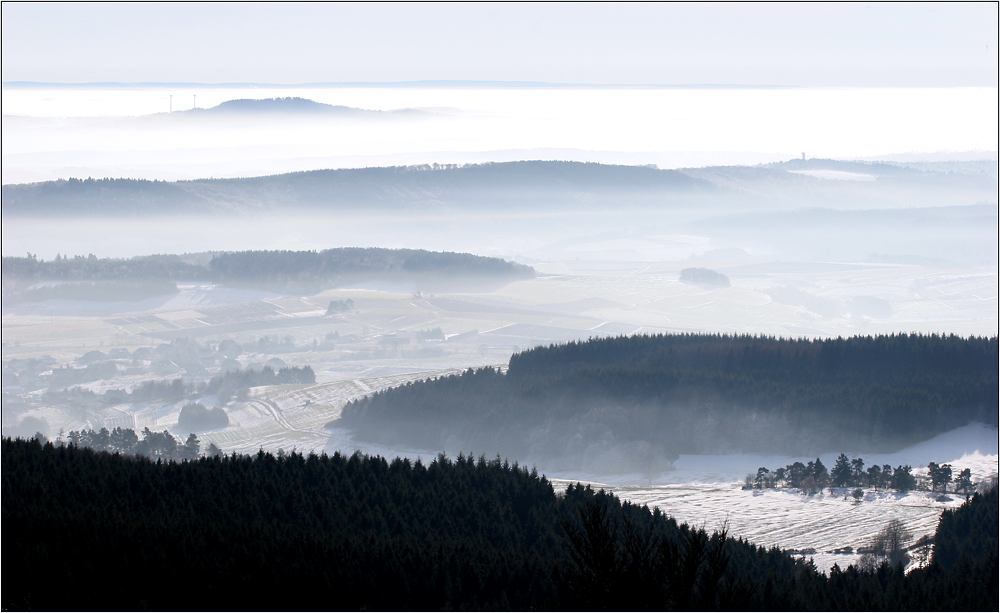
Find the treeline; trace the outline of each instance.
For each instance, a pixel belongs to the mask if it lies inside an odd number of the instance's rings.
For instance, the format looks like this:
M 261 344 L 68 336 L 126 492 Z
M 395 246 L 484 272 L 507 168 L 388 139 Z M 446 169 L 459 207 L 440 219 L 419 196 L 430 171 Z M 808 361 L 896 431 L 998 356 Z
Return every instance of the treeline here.
M 888 464 L 883 466 L 873 465 L 865 472 L 863 459 L 848 460 L 846 455 L 841 453 L 831 475 L 819 458 L 804 464 L 798 461 L 772 471 L 764 467 L 759 468 L 755 475 L 747 475 L 743 489 L 763 489 L 780 487 L 799 488 L 814 490 L 826 488 L 871 486 L 876 489 L 893 489 L 903 492 L 916 488 L 916 479 L 912 474 L 912 467 L 908 465 L 900 465 L 894 469 Z
M 50 402 L 66 402 L 74 404 L 87 404 L 94 403 L 117 404 L 147 402 L 163 402 L 172 403 L 209 394 L 218 394 L 220 404 L 235 398 L 246 399 L 249 388 L 257 386 L 316 383 L 315 374 L 310 365 L 300 367 L 283 367 L 276 372 L 271 367 L 265 366 L 259 370 L 228 371 L 213 377 L 207 382 L 186 382 L 182 379 L 145 381 L 134 386 L 131 391 L 124 389 L 109 389 L 100 394 L 78 387 L 69 388 L 61 391 L 49 391 L 42 397 Z
M 811 340 L 748 336 L 682 334 L 606 338 L 537 348 L 512 355 L 506 374 L 490 368 L 401 386 L 347 404 L 341 420 L 363 438 L 399 442 L 439 450 L 450 436 L 462 441 L 463 447 L 533 459 L 547 453 L 565 456 L 587 454 L 611 439 L 630 449 L 643 442 L 669 459 L 680 453 L 737 452 L 776 452 L 797 455 L 846 447 L 891 451 L 974 421 L 997 426 L 998 380 L 998 338 L 925 335 L 899 335 Z
M 207 253 L 188 256 L 166 255 L 145 256 L 126 259 L 98 258 L 94 255 L 66 257 L 57 254 L 56 259 L 45 261 L 32 254 L 23 257 L 3 256 L 2 261 L 4 292 L 20 291 L 20 298 L 34 300 L 57 298 L 93 300 L 107 294 L 106 300 L 143 298 L 156 293 L 176 292 L 175 280 L 197 280 L 240 285 L 261 284 L 271 287 L 311 288 L 332 287 L 338 283 L 366 278 L 416 279 L 421 277 L 504 279 L 532 278 L 535 272 L 531 267 L 497 258 L 461 253 L 403 249 L 361 248 L 340 248 L 320 251 L 253 251 L 217 253 L 205 264 L 192 262 L 207 259 Z M 38 281 L 61 281 L 67 283 L 24 290 L 27 286 Z
M 132 429 L 116 427 L 112 430 L 102 428 L 98 430 L 88 429 L 68 432 L 66 441 L 58 440 L 53 443 L 57 446 L 69 445 L 74 448 L 87 449 L 97 452 L 106 452 L 128 456 L 140 456 L 154 460 L 177 461 L 194 460 L 205 455 L 211 457 L 220 456 L 223 452 L 213 443 L 202 453 L 201 442 L 193 432 L 182 442 L 165 430 L 158 432 L 152 431 L 147 427 L 142 430 L 141 437 Z M 35 442 L 48 443 L 43 434 L 37 433 L 34 438 Z
M 905 576 L 901 566 L 880 565 L 872 570 L 835 568 L 827 578 L 808 562 L 740 540 L 683 526 L 664 515 L 577 484 L 558 496 L 546 479 L 514 463 L 461 456 L 452 461 L 442 456 L 429 463 L 355 455 L 216 456 L 178 463 L 4 438 L 2 464 L 4 557 L 4 586 L 1 605 L 5 610 L 99 608 L 107 610 L 152 609 L 431 609 L 834 610 L 997 610 L 996 549 L 963 549 L 978 528 L 996 543 L 997 499 L 976 495 L 939 532 L 938 538 L 959 546 L 958 560 L 949 568 L 936 561 Z M 172 589 L 149 587 L 149 576 Z M 986 521 L 967 521 L 969 513 Z
M 2 274 L 5 281 L 21 279 L 31 280 L 70 281 L 137 281 L 160 280 L 208 280 L 208 269 L 204 266 L 189 262 L 176 255 L 137 256 L 125 259 L 99 258 L 93 254 L 71 257 L 58 254 L 55 259 L 46 261 L 30 253 L 26 257 L 4 256 L 2 260 Z
M 343 278 L 360 274 L 421 275 L 426 274 L 526 278 L 534 277 L 533 268 L 498 258 L 477 256 L 465 253 L 443 252 L 431 252 L 423 250 L 370 248 L 340 248 L 320 251 L 248 251 L 217 254 L 208 266 L 220 281 L 264 281 L 273 283 L 304 282 Z
M 892 489 L 901 492 L 917 489 L 921 484 L 912 473 L 913 466 L 901 464 L 895 468 L 888 464 L 880 465 L 874 464 L 866 469 L 863 458 L 851 458 L 841 453 L 829 473 L 819 458 L 806 463 L 796 462 L 772 471 L 764 467 L 759 468 L 755 475 L 747 475 L 743 489 L 759 489 L 781 487 L 812 489 L 854 487 L 870 487 L 876 489 Z M 941 465 L 931 462 L 927 465 L 930 490 L 947 492 L 948 484 L 954 482 L 954 492 L 969 494 L 973 487 L 971 469 L 965 468 L 955 477 L 950 463 Z
M 519 161 L 515 162 L 456 165 L 428 165 L 306 171 L 258 177 L 167 182 L 124 179 L 73 179 L 1 186 L 5 215 L 91 215 L 105 213 L 146 215 L 187 213 L 232 214 L 236 212 L 267 211 L 285 213 L 298 209 L 317 211 L 426 208 L 447 205 L 464 209 L 480 210 L 497 205 L 530 208 L 542 202 L 549 207 L 565 204 L 593 206 L 593 197 L 634 202 L 644 196 L 648 202 L 661 202 L 664 197 L 717 191 L 716 185 L 678 171 L 646 167 L 558 161 Z
M 276 372 L 267 366 L 258 371 L 249 369 L 240 371 L 228 371 L 211 379 L 205 387 L 200 392 L 218 395 L 221 404 L 234 397 L 245 399 L 247 390 L 252 387 L 272 385 L 303 384 L 312 384 L 316 382 L 315 373 L 309 365 L 301 367 L 289 367 L 281 368 Z
M 314 370 L 308 365 L 300 367 L 284 367 L 275 372 L 271 367 L 265 366 L 259 370 L 228 371 L 213 377 L 206 383 L 185 383 L 181 378 L 168 381 L 148 381 L 138 385 L 130 392 L 122 390 L 110 390 L 105 394 L 117 402 L 122 402 L 126 399 L 134 402 L 153 400 L 159 400 L 175 402 L 192 395 L 217 394 L 228 394 L 232 396 L 251 387 L 286 384 L 311 384 L 316 382 Z

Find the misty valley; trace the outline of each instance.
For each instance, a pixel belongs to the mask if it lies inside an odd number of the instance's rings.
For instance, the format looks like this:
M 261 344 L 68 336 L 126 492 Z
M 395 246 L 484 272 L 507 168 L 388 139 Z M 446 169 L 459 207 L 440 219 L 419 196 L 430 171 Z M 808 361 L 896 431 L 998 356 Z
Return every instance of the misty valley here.
M 319 478 L 331 488 L 253 502 L 237 489 L 230 496 L 262 510 L 279 501 L 331 495 L 395 515 L 390 521 L 330 507 L 252 527 L 250 543 L 283 557 L 289 537 L 314 560 L 331 556 L 356 562 L 274 576 L 271 564 L 233 571 L 212 565 L 197 569 L 232 589 L 267 574 L 277 590 L 317 582 L 347 590 L 351 608 L 446 607 L 590 607 L 613 594 L 627 594 L 630 608 L 699 607 L 827 608 L 841 596 L 833 581 L 871 581 L 895 563 L 911 569 L 878 589 L 913 593 L 990 574 L 990 558 L 941 574 L 941 544 L 972 537 L 941 534 L 940 513 L 977 514 L 995 492 L 998 338 L 905 334 L 814 339 L 676 332 L 606 319 L 605 314 L 629 312 L 625 304 L 598 296 L 576 298 L 543 274 L 526 265 L 468 254 L 386 249 L 332 249 L 319 252 L 267 251 L 193 253 L 116 259 L 89 257 L 4 257 L 4 423 L 5 475 L 50 453 L 46 464 L 95 494 L 133 470 L 147 473 L 168 500 L 195 501 L 183 471 L 210 471 L 213 479 L 244 479 L 236 475 L 279 468 L 278 487 Z M 225 530 L 243 531 L 247 516 L 221 528 L 213 502 L 181 521 L 187 528 L 157 528 L 157 516 L 177 511 L 121 510 L 112 489 L 95 497 L 114 507 L 87 510 L 72 503 L 53 515 L 38 511 L 44 499 L 12 491 L 4 514 L 34 526 L 17 539 L 58 524 L 80 534 L 83 518 L 129 513 L 132 533 L 95 541 L 61 538 L 62 547 L 87 549 L 95 563 L 138 538 L 148 543 L 145 565 L 168 565 L 172 548 L 154 543 L 177 529 L 200 535 L 198 526 L 215 525 L 224 532 L 197 537 L 197 549 L 185 549 L 185 560 L 233 556 Z M 710 268 L 690 266 L 676 274 L 672 288 L 703 297 L 735 289 L 729 277 Z M 454 510 L 432 510 L 442 496 L 458 505 L 458 516 L 427 532 L 412 508 L 388 509 L 404 492 L 399 478 L 428 491 L 420 513 L 450 518 Z M 466 588 L 450 585 L 446 567 L 485 553 L 522 559 L 515 568 L 499 562 L 467 562 Z M 525 536 L 477 531 L 513 530 L 505 518 L 472 518 L 470 509 L 512 504 Z M 422 589 L 379 596 L 368 588 L 414 573 L 429 573 Z M 547 281 L 550 302 L 532 304 L 498 292 Z M 14 541 L 27 554 L 23 582 L 54 562 L 27 541 Z M 357 478 L 387 489 L 370 500 L 346 493 Z M 602 563 L 590 549 L 599 538 L 624 548 Z M 95 602 L 145 602 L 140 589 Z M 870 298 L 866 316 L 891 317 L 876 298 Z M 196 597 L 209 604 L 220 596 L 207 585 Z M 33 591 L 31 606 L 60 604 Z M 535 493 L 509 495 L 505 479 Z M 609 592 L 592 592 L 595 572 Z M 959 542 L 949 567 L 966 551 Z M 87 534 L 114 529 L 96 523 Z M 807 584 L 787 583 L 806 572 Z M 632 542 L 645 529 L 652 540 Z
M 867 160 L 796 157 L 757 163 L 684 166 L 544 159 L 479 160 L 467 152 L 456 162 L 322 167 L 330 151 L 307 160 L 278 137 L 354 140 L 367 133 L 403 139 L 438 130 L 453 137 L 501 121 L 483 112 L 426 106 L 377 110 L 287 96 L 128 117 L 41 118 L 4 115 L 4 173 L 32 180 L 3 184 L 2 383 L 4 573 L 3 609 L 344 609 L 997 610 L 998 339 L 996 154 Z M 91 151 L 95 136 L 151 145 L 126 164 L 118 153 Z M 107 178 L 51 175 L 64 168 L 136 170 Z M 258 173 L 237 172 L 230 162 L 249 155 Z M 186 139 L 190 161 L 177 159 L 174 139 Z

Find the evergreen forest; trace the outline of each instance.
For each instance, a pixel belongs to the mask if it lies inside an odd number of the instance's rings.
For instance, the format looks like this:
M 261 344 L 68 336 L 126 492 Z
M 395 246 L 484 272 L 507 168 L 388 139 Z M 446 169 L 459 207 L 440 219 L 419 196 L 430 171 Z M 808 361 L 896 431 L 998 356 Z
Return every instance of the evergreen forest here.
M 665 515 L 577 484 L 557 493 L 549 481 L 522 466 L 497 459 L 440 456 L 428 462 L 355 455 L 298 455 L 212 456 L 178 462 L 20 439 L 2 440 L 3 610 L 149 609 L 200 610 L 432 609 L 809 610 L 997 610 L 997 503 L 996 485 L 942 516 L 930 562 L 906 575 L 897 563 L 819 573 L 809 561 L 727 536 L 724 528 L 712 534 L 676 522 Z
M 363 439 L 408 444 L 420 448 L 445 449 L 448 439 L 460 441 L 459 448 L 534 460 L 561 458 L 586 466 L 589 457 L 601 458 L 593 464 L 607 466 L 615 456 L 599 455 L 602 449 L 616 450 L 619 458 L 642 445 L 668 461 L 682 453 L 758 452 L 797 455 L 833 452 L 846 448 L 880 452 L 893 451 L 974 421 L 997 426 L 998 382 L 998 339 L 992 338 L 908 334 L 811 340 L 752 336 L 672 334 L 594 339 L 531 349 L 511 356 L 507 372 L 490 368 L 404 385 L 347 404 L 340 421 Z M 620 468 L 635 470 L 650 458 L 635 457 L 633 465 L 622 464 Z

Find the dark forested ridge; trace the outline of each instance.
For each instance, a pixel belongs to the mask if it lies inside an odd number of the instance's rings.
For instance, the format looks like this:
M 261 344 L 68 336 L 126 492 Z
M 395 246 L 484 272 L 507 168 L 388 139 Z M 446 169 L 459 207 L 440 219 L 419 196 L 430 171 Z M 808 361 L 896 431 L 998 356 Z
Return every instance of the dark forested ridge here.
M 460 448 L 496 452 L 533 461 L 566 459 L 567 466 L 621 464 L 620 470 L 636 470 L 659 457 L 667 460 L 681 453 L 759 452 L 795 454 L 822 453 L 845 448 L 885 451 L 905 446 L 973 421 L 996 425 L 998 396 L 998 338 L 906 335 L 809 340 L 696 334 L 608 338 L 528 350 L 512 356 L 506 375 L 492 368 L 401 386 L 347 404 L 341 421 L 363 438 L 440 449 L 456 438 Z
M 316 291 L 345 282 L 373 279 L 408 281 L 436 278 L 454 280 L 511 280 L 534 277 L 534 271 L 531 267 L 497 258 L 461 253 L 403 249 L 363 248 L 339 248 L 320 251 L 261 251 L 221 252 L 213 254 L 159 255 L 119 259 L 75 256 L 43 261 L 30 254 L 26 257 L 3 257 L 2 270 L 5 298 L 8 292 L 24 291 L 19 297 L 25 299 L 69 298 L 102 294 L 146 296 L 155 291 L 162 293 L 177 291 L 173 284 L 165 285 L 155 281 L 198 280 L 224 284 L 261 286 L 279 290 Z M 66 284 L 24 290 L 29 285 L 41 281 L 58 281 Z
M 715 610 L 997 610 L 996 552 L 965 549 L 969 539 L 957 540 L 960 560 L 949 569 L 936 561 L 905 576 L 901 567 L 834 569 L 829 578 L 783 552 L 679 525 L 665 515 L 577 485 L 558 496 L 546 478 L 499 460 L 440 457 L 428 464 L 355 455 L 215 456 L 177 463 L 22 440 L 2 440 L 3 609 L 202 610 L 456 609 Z M 996 543 L 997 509 L 995 492 L 975 498 L 953 514 L 961 520 L 938 529 L 969 535 L 968 513 L 987 515 L 973 528 Z
M 998 510 L 1000 506 L 997 488 L 978 493 L 957 510 L 946 510 L 942 514 L 936 534 L 933 561 L 945 569 L 951 569 L 960 564 L 965 565 L 971 564 L 981 559 L 988 559 L 991 555 L 995 565 L 998 552 L 998 534 L 996 528 L 998 524 Z
M 425 207 L 447 203 L 469 207 L 471 202 L 501 204 L 507 207 L 586 203 L 592 195 L 626 195 L 631 199 L 646 193 L 654 198 L 677 193 L 697 193 L 714 190 L 713 184 L 675 171 L 644 167 L 556 161 L 529 161 L 464 165 L 386 167 L 308 171 L 260 177 L 169 182 L 126 179 L 74 179 L 2 186 L 3 214 L 31 216 L 112 214 L 155 215 L 178 213 L 226 213 L 234 211 L 280 212 L 301 206 L 311 210 L 363 210 L 368 207 Z

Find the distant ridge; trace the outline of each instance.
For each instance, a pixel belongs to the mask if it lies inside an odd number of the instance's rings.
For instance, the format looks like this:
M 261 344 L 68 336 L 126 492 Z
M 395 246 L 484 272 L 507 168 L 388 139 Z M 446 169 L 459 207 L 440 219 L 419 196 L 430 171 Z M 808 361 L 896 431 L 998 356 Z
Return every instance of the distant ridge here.
M 205 112 L 228 113 L 268 113 L 272 112 L 293 113 L 325 113 L 351 111 L 358 111 L 362 110 L 346 106 L 325 104 L 301 97 L 283 97 L 279 98 L 255 99 L 235 99 L 226 101 L 207 109 L 190 109 L 187 113 L 200 111 Z
M 504 211 L 613 210 L 638 207 L 693 206 L 729 212 L 744 210 L 750 201 L 775 210 L 800 208 L 805 201 L 819 208 L 891 209 L 961 203 L 995 203 L 995 167 L 980 162 L 908 167 L 889 163 L 813 159 L 789 161 L 771 165 L 661 169 L 651 165 L 638 166 L 538 159 L 474 164 L 433 164 L 311 170 L 264 176 L 180 181 L 157 181 L 130 179 L 74 179 L 2 185 L 3 217 L 44 216 L 133 215 L 275 213 L 295 211 Z M 290 98 L 253 102 L 285 108 L 343 108 Z M 238 111 L 217 116 L 247 118 L 252 122 L 263 115 Z M 208 119 L 213 111 L 206 110 L 187 117 Z M 835 180 L 852 174 L 862 175 L 862 180 Z M 272 117 L 297 117 L 279 110 Z M 381 113 L 351 109 L 359 113 Z
M 362 109 L 348 106 L 327 104 L 300 97 L 280 97 L 276 98 L 252 99 L 236 99 L 225 101 L 213 107 L 204 109 L 198 108 L 175 112 L 174 115 L 206 114 L 300 114 L 311 115 L 334 114 L 368 114 L 405 113 L 419 113 L 420 111 L 406 109 L 399 111 L 383 111 Z
M 115 214 L 150 215 L 179 212 L 192 213 L 266 212 L 293 209 L 330 210 L 388 208 L 460 207 L 466 209 L 488 206 L 516 207 L 587 205 L 599 198 L 604 201 L 659 199 L 673 195 L 712 192 L 715 185 L 677 171 L 643 167 L 555 161 L 528 161 L 466 165 L 428 165 L 306 171 L 260 177 L 169 182 L 127 179 L 74 179 L 2 186 L 3 216 L 30 215 L 74 215 Z

